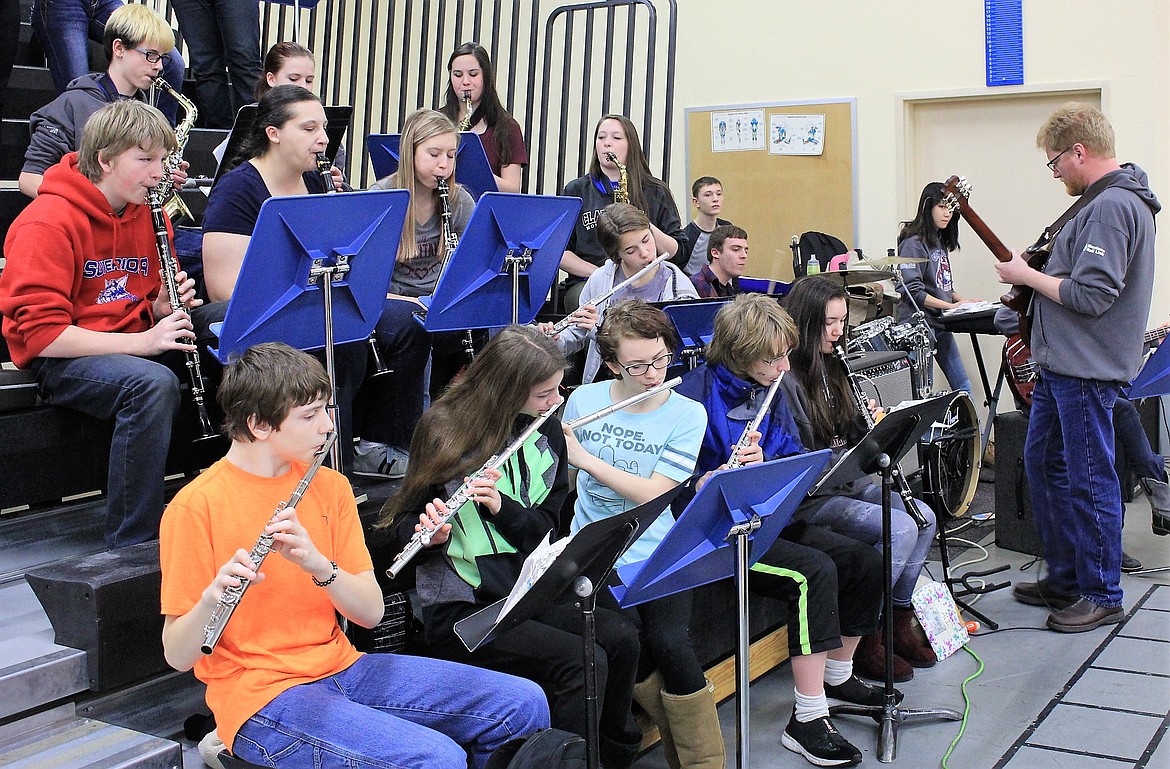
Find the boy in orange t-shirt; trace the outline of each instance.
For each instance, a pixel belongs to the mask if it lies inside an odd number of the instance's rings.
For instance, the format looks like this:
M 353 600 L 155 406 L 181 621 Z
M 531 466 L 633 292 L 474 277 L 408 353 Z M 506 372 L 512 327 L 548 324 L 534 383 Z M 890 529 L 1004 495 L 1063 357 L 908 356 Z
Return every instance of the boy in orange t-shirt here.
M 358 766 L 451 767 L 481 766 L 502 743 L 549 725 L 545 694 L 530 681 L 442 660 L 389 654 L 363 655 L 355 650 L 338 626 L 337 613 L 364 627 L 374 627 L 383 615 L 383 600 L 365 544 L 352 492 L 344 476 L 326 468 L 319 469 L 297 507 L 273 512 L 291 493 L 334 427 L 324 408 L 331 389 L 324 370 L 315 358 L 281 344 L 262 344 L 248 350 L 226 370 L 218 395 L 232 444 L 226 456 L 181 490 L 164 513 L 161 536 L 163 640 L 167 661 L 178 670 L 192 669 L 207 686 L 207 701 L 216 718 L 219 735 L 236 756 L 252 763 L 300 768 L 343 759 Z M 211 655 L 201 655 L 205 624 L 226 588 L 239 585 L 241 577 L 251 581 Z M 273 534 L 273 549 L 257 572 L 248 553 L 263 532 Z

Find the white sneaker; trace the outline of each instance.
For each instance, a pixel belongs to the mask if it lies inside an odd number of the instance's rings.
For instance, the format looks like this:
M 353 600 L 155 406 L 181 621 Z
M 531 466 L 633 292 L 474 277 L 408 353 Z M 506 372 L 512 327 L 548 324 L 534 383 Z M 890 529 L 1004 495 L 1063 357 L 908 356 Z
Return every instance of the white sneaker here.
M 390 448 L 384 444 L 362 441 L 355 446 L 354 464 L 353 471 L 355 475 L 377 478 L 385 480 L 397 480 L 403 478 L 406 473 L 409 457 L 407 453 L 395 448 Z
M 214 769 L 225 769 L 219 757 L 221 752 L 226 749 L 224 744 L 218 735 L 217 730 L 213 730 L 206 735 L 200 742 L 198 746 L 198 752 L 205 765 Z

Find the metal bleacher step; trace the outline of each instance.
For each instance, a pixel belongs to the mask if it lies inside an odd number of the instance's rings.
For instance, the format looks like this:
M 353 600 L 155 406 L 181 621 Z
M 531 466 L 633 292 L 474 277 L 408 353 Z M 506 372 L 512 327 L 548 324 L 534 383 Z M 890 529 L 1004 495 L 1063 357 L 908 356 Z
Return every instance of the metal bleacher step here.
M 16 65 L 12 71 L 4 101 L 4 118 L 26 119 L 35 111 L 52 100 L 57 94 L 47 67 L 34 67 L 23 65 Z
M 0 769 L 181 769 L 183 762 L 180 743 L 87 718 L 72 717 L 13 736 L 10 740 L 0 739 Z
M 43 709 L 51 704 L 73 697 L 89 689 L 85 652 L 61 646 L 54 642 L 54 632 L 45 613 L 29 585 L 23 581 L 0 585 L 0 605 L 6 608 L 0 616 L 0 696 L 0 722 L 15 715 Z

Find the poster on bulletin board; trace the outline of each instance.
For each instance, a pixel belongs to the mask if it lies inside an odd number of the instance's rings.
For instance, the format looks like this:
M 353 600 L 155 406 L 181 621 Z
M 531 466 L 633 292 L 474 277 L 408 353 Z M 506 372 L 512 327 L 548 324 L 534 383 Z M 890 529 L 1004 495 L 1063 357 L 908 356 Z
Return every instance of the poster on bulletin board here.
M 711 152 L 723 152 L 753 150 L 763 151 L 765 144 L 765 114 L 763 108 L 731 111 L 719 111 L 711 113 Z
M 824 151 L 825 127 L 825 115 L 799 115 L 771 114 L 770 118 L 769 135 L 769 153 L 777 155 L 821 155 Z

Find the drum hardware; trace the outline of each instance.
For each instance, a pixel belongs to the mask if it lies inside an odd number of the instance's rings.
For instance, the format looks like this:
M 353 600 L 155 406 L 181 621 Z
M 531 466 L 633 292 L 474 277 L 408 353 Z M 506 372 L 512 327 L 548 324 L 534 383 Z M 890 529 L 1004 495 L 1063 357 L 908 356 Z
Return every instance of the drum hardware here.
M 933 509 L 954 518 L 961 517 L 967 513 L 977 488 L 982 456 L 978 416 L 970 396 L 963 392 L 957 392 L 949 405 L 945 423 L 936 423 L 920 443 L 920 449 L 923 455 L 923 496 Z
M 891 271 L 858 267 L 820 273 L 816 276 L 830 279 L 844 286 L 854 285 L 864 283 L 880 282 L 886 280 L 890 280 L 895 278 L 896 271 Z M 871 265 L 874 262 L 866 262 Z
M 888 351 L 893 347 L 890 343 L 889 331 L 894 325 L 894 319 L 887 316 L 863 323 L 850 330 L 849 337 L 846 347 L 848 353 L 868 351 Z
M 897 267 L 903 264 L 925 263 L 929 261 L 929 258 L 906 258 L 889 255 L 876 259 L 868 259 L 862 262 L 856 263 L 856 267 L 864 267 L 868 268 L 881 267 Z

